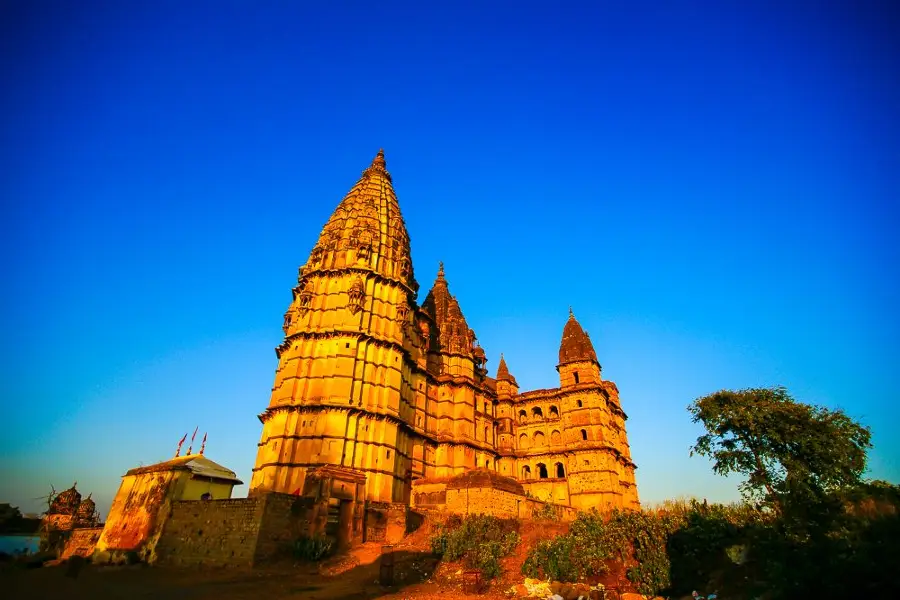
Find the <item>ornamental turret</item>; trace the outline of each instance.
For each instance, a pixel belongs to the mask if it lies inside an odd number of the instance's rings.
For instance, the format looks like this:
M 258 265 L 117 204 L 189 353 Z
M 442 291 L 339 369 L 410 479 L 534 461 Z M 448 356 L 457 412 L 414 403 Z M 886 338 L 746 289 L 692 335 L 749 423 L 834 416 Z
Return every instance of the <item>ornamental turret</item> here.
M 474 378 L 476 374 L 475 369 L 484 367 L 484 352 L 477 352 L 476 337 L 474 331 L 469 327 L 456 298 L 450 294 L 443 263 L 440 263 L 437 277 L 422 306 L 423 310 L 430 316 L 437 329 L 436 346 L 431 349 L 440 359 L 432 363 L 437 371 L 436 375 L 444 374 Z
M 589 336 L 583 329 L 570 308 L 568 320 L 565 325 L 559 351 L 559 363 L 557 367 L 560 377 L 560 384 L 562 389 L 584 384 L 599 384 L 601 380 L 601 367 Z

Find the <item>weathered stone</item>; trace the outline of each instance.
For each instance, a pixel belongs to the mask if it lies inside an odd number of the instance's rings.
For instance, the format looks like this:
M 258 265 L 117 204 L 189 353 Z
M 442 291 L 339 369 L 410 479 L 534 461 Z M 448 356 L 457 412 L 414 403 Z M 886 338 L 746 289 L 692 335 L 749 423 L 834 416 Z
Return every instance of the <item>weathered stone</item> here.
M 433 285 L 420 307 L 416 302 L 418 283 L 414 278 L 409 238 L 383 155 L 380 151 L 328 220 L 300 272 L 284 321 L 285 339 L 276 351 L 279 359 L 269 405 L 259 417 L 264 424 L 250 491 L 322 495 L 312 471 L 327 464 L 353 469 L 365 476 L 365 483 L 352 500 L 458 510 L 465 495 L 466 512 L 491 512 L 556 520 L 572 516 L 558 507 L 587 508 L 639 507 L 634 475 L 616 385 L 602 379 L 597 354 L 588 335 L 571 313 L 565 325 L 559 351 L 560 388 L 522 392 L 503 359 L 494 378 L 488 377 L 487 359 L 449 286 L 442 263 Z M 471 472 L 467 478 L 438 491 L 414 489 L 413 481 L 446 479 Z M 491 507 L 498 498 L 505 506 L 502 511 Z M 489 490 L 476 498 L 472 489 Z M 492 480 L 487 471 L 506 478 Z

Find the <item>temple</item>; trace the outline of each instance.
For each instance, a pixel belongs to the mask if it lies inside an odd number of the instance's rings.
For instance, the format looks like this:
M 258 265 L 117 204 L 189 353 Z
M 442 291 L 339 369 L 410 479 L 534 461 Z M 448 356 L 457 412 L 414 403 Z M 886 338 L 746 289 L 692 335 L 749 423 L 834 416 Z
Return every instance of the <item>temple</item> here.
M 285 338 L 277 348 L 278 364 L 269 405 L 258 418 L 264 424 L 250 487 L 251 496 L 271 491 L 307 496 L 324 474 L 349 483 L 356 502 L 426 505 L 435 497 L 424 490 L 478 468 L 515 481 L 509 489 L 521 487 L 527 496 L 576 509 L 638 508 L 639 504 L 622 409 L 615 384 L 602 378 L 600 364 L 590 338 L 570 310 L 559 349 L 559 388 L 521 391 L 502 355 L 494 378 L 488 375 L 486 357 L 449 286 L 442 264 L 422 304 L 416 304 L 419 287 L 414 275 L 409 237 L 381 150 L 331 215 L 300 272 L 283 324 Z

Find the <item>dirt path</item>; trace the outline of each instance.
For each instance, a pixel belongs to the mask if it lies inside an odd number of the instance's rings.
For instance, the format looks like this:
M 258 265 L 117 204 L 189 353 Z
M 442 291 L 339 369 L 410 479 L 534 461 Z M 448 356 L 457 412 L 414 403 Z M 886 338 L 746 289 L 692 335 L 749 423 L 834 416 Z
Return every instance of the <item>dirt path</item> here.
M 63 598 L 70 600 L 333 600 L 401 599 L 405 598 L 454 600 L 467 597 L 456 584 L 437 584 L 430 579 L 437 561 L 431 556 L 397 552 L 395 572 L 397 585 L 383 588 L 378 582 L 379 561 L 354 567 L 336 576 L 323 576 L 313 567 L 287 566 L 249 571 L 220 570 L 176 570 L 140 567 L 85 567 L 76 579 L 65 576 L 65 567 L 48 567 L 29 570 L 8 568 L 0 571 L 0 597 L 10 600 L 45 600 L 49 598 Z M 501 598 L 500 594 L 486 594 L 484 598 Z

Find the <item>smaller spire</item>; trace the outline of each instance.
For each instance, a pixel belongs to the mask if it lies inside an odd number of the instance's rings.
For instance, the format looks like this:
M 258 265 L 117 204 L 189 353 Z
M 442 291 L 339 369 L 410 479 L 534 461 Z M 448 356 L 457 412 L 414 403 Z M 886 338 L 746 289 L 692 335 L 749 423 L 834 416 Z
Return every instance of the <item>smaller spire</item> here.
M 571 304 L 569 307 L 569 318 L 574 319 L 574 315 L 573 310 Z
M 591 341 L 575 317 L 570 307 L 570 316 L 564 327 L 562 339 L 559 352 L 559 363 L 560 365 L 572 362 L 584 361 L 597 362 L 597 358 Z
M 441 261 L 439 261 L 439 268 L 437 276 L 440 279 L 444 279 L 445 274 L 444 269 L 444 263 Z
M 509 380 L 510 376 L 507 364 L 502 353 L 501 352 L 500 360 L 498 366 L 497 374 L 496 378 L 498 381 Z

